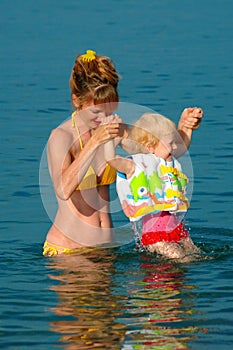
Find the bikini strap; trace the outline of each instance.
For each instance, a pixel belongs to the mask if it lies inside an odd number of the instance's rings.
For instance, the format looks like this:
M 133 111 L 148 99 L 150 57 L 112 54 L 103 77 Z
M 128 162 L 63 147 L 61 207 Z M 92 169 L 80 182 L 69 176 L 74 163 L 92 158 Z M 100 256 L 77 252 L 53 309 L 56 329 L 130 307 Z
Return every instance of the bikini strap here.
M 75 128 L 77 132 L 80 146 L 81 151 L 83 149 L 83 145 L 80 133 L 77 125 L 75 119 L 76 112 L 75 110 L 72 114 L 72 127 L 76 127 Z

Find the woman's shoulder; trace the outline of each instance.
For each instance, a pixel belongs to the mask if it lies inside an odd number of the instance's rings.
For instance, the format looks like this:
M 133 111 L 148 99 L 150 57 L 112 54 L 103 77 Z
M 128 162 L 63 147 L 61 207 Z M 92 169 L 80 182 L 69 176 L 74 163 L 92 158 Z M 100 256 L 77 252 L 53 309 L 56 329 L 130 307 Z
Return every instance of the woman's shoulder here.
M 50 140 L 53 139 L 72 139 L 73 137 L 73 133 L 71 128 L 70 121 L 68 121 L 51 130 L 49 138 Z
M 62 125 L 56 128 L 51 130 L 50 135 L 48 141 L 48 145 L 52 147 L 58 147 L 59 145 L 59 148 L 65 146 L 63 147 L 70 148 L 74 141 L 74 136 L 72 132 L 72 129 L 69 128 L 63 124 Z

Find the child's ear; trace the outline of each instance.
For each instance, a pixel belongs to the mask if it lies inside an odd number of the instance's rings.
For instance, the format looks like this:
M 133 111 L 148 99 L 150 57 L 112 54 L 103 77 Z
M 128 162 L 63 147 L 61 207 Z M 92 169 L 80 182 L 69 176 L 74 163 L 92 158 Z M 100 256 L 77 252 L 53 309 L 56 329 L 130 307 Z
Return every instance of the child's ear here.
M 148 151 L 149 153 L 153 153 L 154 149 L 154 147 L 148 142 L 144 145 L 145 147 Z

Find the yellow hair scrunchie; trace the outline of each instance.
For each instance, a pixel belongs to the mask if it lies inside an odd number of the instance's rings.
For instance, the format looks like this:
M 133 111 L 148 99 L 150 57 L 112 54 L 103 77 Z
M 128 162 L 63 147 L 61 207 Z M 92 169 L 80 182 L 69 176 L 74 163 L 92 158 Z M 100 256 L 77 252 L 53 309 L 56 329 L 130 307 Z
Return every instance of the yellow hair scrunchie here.
M 95 60 L 96 58 L 96 52 L 92 50 L 88 50 L 87 49 L 86 54 L 81 55 L 81 56 L 82 61 L 86 62 L 85 61 L 89 62 Z

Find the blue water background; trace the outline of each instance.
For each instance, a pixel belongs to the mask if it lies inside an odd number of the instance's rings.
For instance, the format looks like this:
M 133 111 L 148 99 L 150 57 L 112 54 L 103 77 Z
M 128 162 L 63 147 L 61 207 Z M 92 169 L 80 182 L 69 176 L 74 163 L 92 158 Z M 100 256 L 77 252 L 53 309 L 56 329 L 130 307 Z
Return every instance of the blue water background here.
M 0 349 L 50 349 L 58 347 L 66 349 L 92 349 L 96 343 L 102 349 L 152 349 L 159 346 L 163 349 L 233 349 L 232 313 L 232 240 L 233 194 L 232 185 L 233 131 L 232 120 L 233 60 L 233 28 L 232 24 L 233 6 L 231 0 L 188 0 L 108 1 L 104 0 L 83 2 L 68 0 L 9 1 L 0 0 L 0 58 L 1 192 L 1 234 Z M 200 129 L 194 133 L 190 151 L 194 172 L 194 190 L 187 220 L 193 240 L 213 259 L 179 266 L 162 263 L 153 257 L 137 253 L 132 245 L 90 257 L 81 257 L 77 266 L 64 262 L 60 265 L 41 256 L 41 246 L 51 223 L 41 201 L 39 183 L 39 169 L 41 157 L 50 131 L 69 116 L 71 108 L 68 80 L 76 54 L 92 49 L 113 59 L 122 77 L 119 88 L 121 101 L 146 106 L 166 115 L 177 122 L 182 109 L 189 106 L 201 106 L 206 112 Z M 122 215 L 118 220 L 126 220 Z M 64 301 L 69 300 L 69 306 Z

